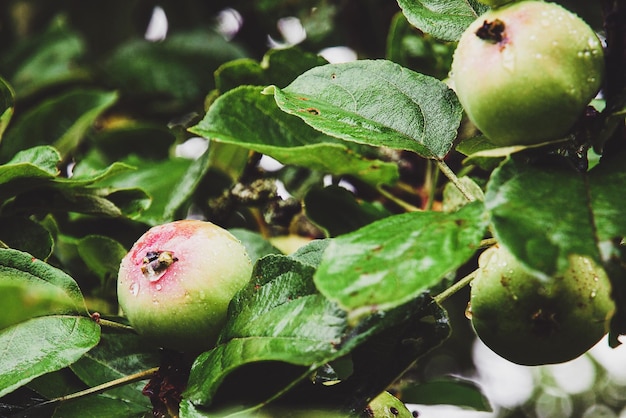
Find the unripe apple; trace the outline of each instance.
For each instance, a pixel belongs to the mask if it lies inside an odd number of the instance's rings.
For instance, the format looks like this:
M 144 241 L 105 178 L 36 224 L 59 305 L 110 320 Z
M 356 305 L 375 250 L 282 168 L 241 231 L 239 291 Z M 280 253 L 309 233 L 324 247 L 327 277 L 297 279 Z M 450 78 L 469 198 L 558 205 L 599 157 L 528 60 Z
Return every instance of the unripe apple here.
M 137 332 L 155 345 L 183 351 L 200 351 L 212 348 L 225 321 L 228 306 L 234 294 L 250 280 L 252 264 L 243 245 L 227 231 L 209 222 L 194 220 L 181 220 L 153 227 L 140 237 L 123 259 L 119 269 L 117 290 L 119 305 L 133 327 Z
M 499 146 L 534 144 L 565 137 L 601 87 L 604 70 L 604 58 L 601 43 L 595 33 L 582 19 L 557 4 L 531 0 L 526 0 L 507 4 L 488 11 L 472 23 L 463 34 L 455 51 L 451 71 L 453 86 L 468 117 L 491 142 Z
M 470 301 L 471 322 L 479 338 L 498 355 L 512 362 L 524 365 L 536 365 L 567 362 L 583 354 L 593 346 L 606 334 L 608 321 L 614 309 L 614 303 L 610 296 L 611 286 L 607 274 L 588 257 L 571 256 L 569 269 L 548 279 L 532 274 L 506 249 L 496 246 L 485 251 L 479 258 L 479 269 L 472 283 Z

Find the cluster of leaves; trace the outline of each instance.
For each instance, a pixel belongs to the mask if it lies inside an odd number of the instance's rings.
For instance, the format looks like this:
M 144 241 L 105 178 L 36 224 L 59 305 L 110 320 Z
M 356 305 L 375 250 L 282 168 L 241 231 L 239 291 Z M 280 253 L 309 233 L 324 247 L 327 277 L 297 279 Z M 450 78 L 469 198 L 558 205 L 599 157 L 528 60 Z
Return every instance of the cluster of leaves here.
M 198 214 L 232 230 L 247 246 L 256 264 L 251 283 L 235 297 L 217 347 L 193 359 L 184 386 L 172 389 L 182 415 L 204 417 L 244 413 L 274 400 L 356 412 L 391 384 L 419 358 L 450 337 L 449 319 L 437 296 L 475 256 L 484 239 L 496 239 L 531 268 L 550 274 L 565 267 L 569 253 L 586 254 L 605 264 L 616 284 L 623 275 L 620 239 L 626 234 L 621 191 L 625 188 L 623 111 L 624 81 L 614 76 L 600 105 L 604 110 L 583 126 L 586 132 L 554 145 L 529 148 L 495 149 L 467 125 L 455 95 L 444 82 L 455 42 L 466 26 L 487 8 L 474 1 L 422 2 L 399 0 L 381 52 L 359 48 L 361 55 L 383 58 L 331 65 L 311 51 L 339 31 L 322 24 L 351 10 L 326 2 L 313 14 L 309 4 L 291 8 L 281 2 L 184 2 L 189 7 L 165 8 L 171 32 L 162 43 L 141 39 L 152 6 L 140 1 L 120 2 L 96 14 L 73 0 L 56 6 L 32 3 L 23 24 L 47 22 L 23 36 L 16 27 L 0 65 L 0 161 L 0 301 L 8 308 L 0 319 L 0 406 L 10 414 L 42 413 L 59 416 L 143 416 L 154 406 L 169 410 L 171 392 L 142 395 L 143 382 L 159 365 L 171 363 L 176 354 L 145 346 L 117 314 L 115 282 L 120 258 L 147 227 Z M 257 33 L 232 42 L 207 27 L 215 13 L 229 5 L 244 15 L 243 35 L 257 19 L 266 24 L 279 13 L 298 14 L 312 36 L 303 47 L 265 51 Z M 275 191 L 250 200 L 233 191 L 261 180 L 280 180 L 304 209 L 296 216 L 272 213 L 284 202 Z M 452 396 L 435 400 L 488 409 L 479 393 L 460 380 L 435 386 Z M 195 159 L 178 158 L 172 151 L 192 135 L 209 139 L 209 148 Z M 296 234 L 318 239 L 286 256 L 270 244 L 276 237 Z M 257 166 L 259 155 L 268 155 L 285 165 L 278 172 L 265 172 Z M 612 326 L 613 342 L 625 331 L 620 308 Z M 89 391 L 109 382 L 126 383 L 98 395 Z M 612 151 L 581 170 L 581 163 L 606 149 Z M 615 285 L 618 302 L 623 302 L 624 285 Z M 348 180 L 355 192 L 338 187 L 339 180 Z M 109 37 L 102 22 L 116 22 Z M 92 394 L 61 402 L 70 393 Z M 273 31 L 259 24 L 262 34 Z

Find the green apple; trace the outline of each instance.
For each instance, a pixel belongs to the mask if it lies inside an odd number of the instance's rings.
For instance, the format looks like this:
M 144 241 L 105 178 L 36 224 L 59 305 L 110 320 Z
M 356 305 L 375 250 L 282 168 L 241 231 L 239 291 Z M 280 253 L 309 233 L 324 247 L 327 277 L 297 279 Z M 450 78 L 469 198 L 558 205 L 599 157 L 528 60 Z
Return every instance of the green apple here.
M 604 70 L 604 57 L 601 43 L 595 32 L 579 17 L 555 3 L 527 0 L 507 4 L 490 10 L 473 22 L 462 35 L 454 54 L 451 70 L 452 84 L 469 119 L 495 145 L 501 146 L 534 144 L 559 139 L 567 135 L 601 87 Z
M 117 288 L 119 305 L 134 329 L 147 340 L 158 346 L 184 351 L 196 352 L 212 348 L 226 319 L 227 308 L 234 294 L 250 280 L 252 264 L 243 245 L 228 231 L 209 222 L 194 220 L 181 220 L 153 227 L 141 236 L 122 260 L 119 270 Z
M 512 362 L 524 365 L 537 365 L 567 362 L 585 353 L 606 334 L 608 322 L 615 307 L 610 295 L 611 285 L 606 273 L 588 257 L 571 256 L 569 269 L 548 279 L 529 272 L 508 250 L 495 245 L 479 256 L 479 268 L 471 287 L 470 303 L 471 323 L 479 338 L 498 355 Z

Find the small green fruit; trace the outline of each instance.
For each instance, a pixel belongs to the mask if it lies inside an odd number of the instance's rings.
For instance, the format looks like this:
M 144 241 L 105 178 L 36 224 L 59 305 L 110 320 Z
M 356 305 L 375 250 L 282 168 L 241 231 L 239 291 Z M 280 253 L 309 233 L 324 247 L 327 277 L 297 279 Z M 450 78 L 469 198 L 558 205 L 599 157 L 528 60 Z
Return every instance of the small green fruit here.
M 471 322 L 479 338 L 498 355 L 512 362 L 524 365 L 537 365 L 567 362 L 583 354 L 599 341 L 607 332 L 607 322 L 614 309 L 614 303 L 610 297 L 611 285 L 606 273 L 589 258 L 580 256 L 571 257 L 570 266 L 565 272 L 548 279 L 542 279 L 531 273 L 507 250 L 496 246 L 485 251 L 479 258 L 479 269 L 476 277 L 472 282 L 470 302 Z
M 153 227 L 141 237 L 122 260 L 119 271 L 117 288 L 119 305 L 135 330 L 149 341 L 159 346 L 184 351 L 200 351 L 212 348 L 225 321 L 228 306 L 234 294 L 250 280 L 252 265 L 243 245 L 227 231 L 209 222 L 193 220 L 183 220 Z
M 579 17 L 555 3 L 528 0 L 508 4 L 488 11 L 471 24 L 461 37 L 453 58 L 451 77 L 454 88 L 468 117 L 491 142 L 499 146 L 534 144 L 565 137 L 601 87 L 604 70 L 604 60 L 602 46 L 594 31 Z

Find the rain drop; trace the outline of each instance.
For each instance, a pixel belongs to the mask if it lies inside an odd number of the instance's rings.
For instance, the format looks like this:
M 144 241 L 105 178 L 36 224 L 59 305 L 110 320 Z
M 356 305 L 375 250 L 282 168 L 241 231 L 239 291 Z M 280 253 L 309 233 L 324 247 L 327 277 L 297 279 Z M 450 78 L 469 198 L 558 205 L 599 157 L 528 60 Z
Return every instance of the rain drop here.
M 470 320 L 471 320 L 473 315 L 472 314 L 471 304 L 469 301 L 465 310 L 465 317 Z
M 162 289 L 162 285 L 160 284 L 156 284 L 155 288 L 158 292 L 159 291 Z
M 133 282 L 129 288 L 130 292 L 133 296 L 137 296 L 139 292 L 140 287 L 139 283 L 135 282 Z

